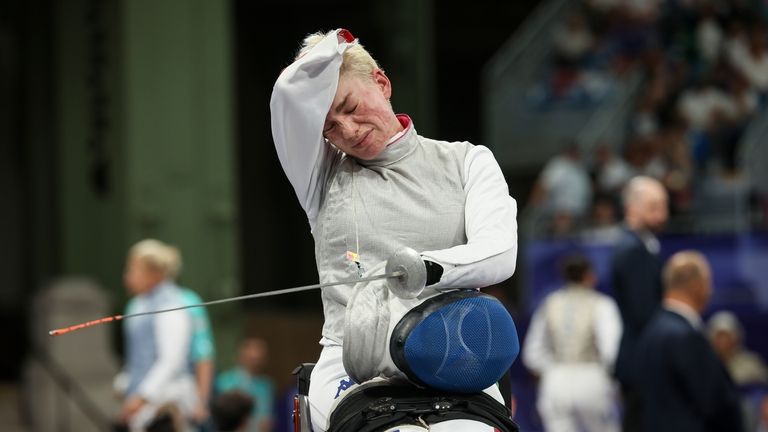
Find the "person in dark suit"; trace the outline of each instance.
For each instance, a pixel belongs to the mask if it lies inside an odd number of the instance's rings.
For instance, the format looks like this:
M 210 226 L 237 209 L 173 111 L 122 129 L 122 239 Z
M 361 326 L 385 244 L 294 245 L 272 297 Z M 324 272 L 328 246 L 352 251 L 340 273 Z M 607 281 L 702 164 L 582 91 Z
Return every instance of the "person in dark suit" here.
M 649 177 L 639 176 L 630 180 L 623 192 L 624 210 L 625 214 L 623 232 L 614 254 L 611 266 L 611 279 L 614 295 L 622 318 L 623 332 L 615 367 L 614 373 L 621 386 L 624 412 L 623 423 L 623 432 L 633 432 L 642 430 L 642 408 L 638 397 L 632 386 L 631 375 L 635 368 L 632 362 L 637 341 L 645 326 L 660 303 L 662 295 L 661 274 L 661 263 L 658 255 L 660 248 L 659 242 L 654 233 L 659 231 L 665 224 L 668 216 L 666 191 L 660 182 Z
M 674 431 L 698 432 L 715 431 L 744 431 L 737 389 L 705 336 L 700 315 L 707 305 L 712 293 L 710 268 L 704 255 L 693 251 L 683 251 L 672 256 L 663 269 L 664 294 L 662 308 L 658 309 L 646 327 L 638 343 L 634 381 L 644 409 L 644 430 L 657 432 Z

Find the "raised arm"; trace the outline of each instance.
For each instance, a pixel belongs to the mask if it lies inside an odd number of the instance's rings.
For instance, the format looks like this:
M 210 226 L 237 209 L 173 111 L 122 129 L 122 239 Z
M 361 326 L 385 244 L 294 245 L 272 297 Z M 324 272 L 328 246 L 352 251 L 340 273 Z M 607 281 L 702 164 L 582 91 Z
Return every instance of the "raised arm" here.
M 549 339 L 549 334 L 546 321 L 546 303 L 543 303 L 541 307 L 536 310 L 532 317 L 524 342 L 523 348 L 521 352 L 524 365 L 532 372 L 539 376 L 554 362 L 554 356 L 551 347 L 551 342 Z
M 334 158 L 338 156 L 338 151 L 325 142 L 322 135 L 324 120 L 333 100 L 337 87 L 343 51 L 352 44 L 345 41 L 340 42 L 335 33 L 326 37 L 282 72 L 274 85 L 270 103 L 272 135 L 279 159 L 285 173 L 292 185 L 303 208 L 307 214 L 311 227 L 314 225 L 321 200 L 321 191 Z
M 498 283 L 510 277 L 515 272 L 517 251 L 517 208 L 515 200 L 509 196 L 508 187 L 498 164 L 488 148 L 481 146 L 475 146 L 467 154 L 464 167 L 465 215 L 465 229 L 468 240 L 467 244 L 455 246 L 449 249 L 422 252 L 422 258 L 439 263 L 445 269 L 439 282 L 431 286 L 436 289 L 459 288 L 478 288 Z

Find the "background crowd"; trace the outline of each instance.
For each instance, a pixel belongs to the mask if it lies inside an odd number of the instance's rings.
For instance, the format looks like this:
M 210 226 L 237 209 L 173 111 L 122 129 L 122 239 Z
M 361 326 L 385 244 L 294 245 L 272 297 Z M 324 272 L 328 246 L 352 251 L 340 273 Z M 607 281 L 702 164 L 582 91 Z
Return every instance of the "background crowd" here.
M 538 110 L 596 107 L 609 97 L 615 86 L 640 75 L 641 79 L 621 141 L 568 142 L 544 165 L 531 192 L 527 213 L 531 243 L 541 239 L 564 241 L 577 250 L 588 244 L 608 244 L 610 259 L 592 264 L 604 267 L 601 293 L 588 259 L 581 255 L 581 277 L 573 277 L 573 257 L 562 262 L 563 287 L 540 301 L 535 307 L 522 356 L 527 369 L 538 378 L 535 427 L 550 431 L 585 430 L 764 430 L 768 424 L 766 366 L 762 356 L 744 346 L 748 330 L 740 323 L 738 307 L 731 310 L 719 303 L 712 309 L 709 267 L 704 256 L 671 257 L 665 262 L 661 232 L 698 235 L 734 233 L 766 227 L 766 198 L 758 177 L 752 174 L 744 137 L 751 123 L 768 108 L 768 31 L 765 2 L 734 1 L 593 1 L 575 4 L 554 34 L 554 49 L 545 77 L 530 94 L 529 103 Z M 565 375 L 576 381 L 589 378 L 592 386 L 571 386 Z
M 549 90 L 548 106 L 559 106 L 595 93 L 592 89 L 608 87 L 632 74 L 639 74 L 643 77 L 626 130 L 624 142 L 594 142 L 579 146 L 569 143 L 543 169 L 532 197 L 532 206 L 540 212 L 539 231 L 561 236 L 587 228 L 601 228 L 620 220 L 620 190 L 635 175 L 645 175 L 661 180 L 670 195 L 671 228 L 675 229 L 730 230 L 766 223 L 766 196 L 746 171 L 742 145 L 745 131 L 752 120 L 768 106 L 768 31 L 764 3 L 748 1 L 648 1 L 585 1 L 573 10 L 554 36 L 555 47 L 545 84 Z M 586 98 L 591 104 L 600 104 L 600 98 Z

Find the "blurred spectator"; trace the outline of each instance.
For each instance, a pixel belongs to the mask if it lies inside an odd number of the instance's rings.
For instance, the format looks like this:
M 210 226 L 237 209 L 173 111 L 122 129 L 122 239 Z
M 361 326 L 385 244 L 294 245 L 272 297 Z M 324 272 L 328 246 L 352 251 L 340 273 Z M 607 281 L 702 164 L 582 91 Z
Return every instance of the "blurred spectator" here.
M 768 93 L 768 47 L 766 43 L 766 35 L 764 30 L 756 26 L 750 31 L 746 49 L 736 49 L 731 57 L 731 61 L 734 67 L 745 77 L 752 87 L 762 94 Z
M 652 24 L 658 19 L 659 11 L 663 0 L 631 0 L 622 2 L 623 13 L 632 23 Z
M 699 19 L 696 29 L 696 38 L 699 55 L 706 63 L 713 64 L 717 61 L 723 48 L 724 40 L 724 33 L 718 22 L 713 4 L 708 3 L 703 5 L 703 11 Z
M 737 390 L 703 333 L 700 314 L 705 310 L 712 293 L 710 268 L 704 256 L 697 252 L 683 251 L 672 256 L 665 266 L 663 274 L 665 291 L 662 309 L 658 310 L 647 325 L 639 341 L 636 365 L 642 365 L 634 370 L 634 380 L 644 408 L 644 430 L 657 432 L 674 431 L 742 431 L 744 424 Z
M 743 60 L 742 59 L 748 56 L 749 44 L 749 40 L 745 24 L 741 20 L 735 19 L 728 25 L 728 34 L 724 46 L 726 59 L 734 66 Z
M 667 170 L 662 179 L 663 183 L 670 195 L 670 206 L 673 214 L 683 214 L 688 212 L 692 204 L 692 189 L 693 169 L 689 149 L 690 145 L 684 126 L 678 122 L 670 125 L 663 129 L 660 136 L 663 147 L 663 156 Z
M 740 386 L 752 384 L 768 384 L 768 369 L 762 359 L 757 354 L 746 349 L 743 345 L 743 329 L 736 316 L 732 312 L 722 311 L 713 315 L 708 322 L 708 334 L 715 351 L 725 365 L 735 383 Z
M 208 408 L 211 401 L 212 389 L 215 377 L 215 354 L 213 336 L 207 309 L 203 307 L 196 307 L 187 310 L 190 315 L 192 327 L 192 337 L 190 349 L 190 361 L 194 368 L 197 387 L 198 403 L 191 416 L 192 420 L 198 424 L 203 425 L 209 420 L 210 414 Z M 199 304 L 203 302 L 198 294 L 187 288 L 181 288 L 182 299 L 185 305 Z
M 658 111 L 661 105 L 665 103 L 675 88 L 679 85 L 680 76 L 680 64 L 667 57 L 664 50 L 659 46 L 646 52 L 644 59 L 645 73 L 648 77 L 648 81 L 641 96 L 641 103 L 654 111 Z
M 678 107 L 681 118 L 685 120 L 691 129 L 698 132 L 707 132 L 719 126 L 729 114 L 733 111 L 731 102 L 727 94 L 717 88 L 710 82 L 703 78 L 698 80 L 694 86 L 682 94 L 678 102 Z
M 588 241 L 599 242 L 606 242 L 615 243 L 621 238 L 623 231 L 617 217 L 617 211 L 615 201 L 611 196 L 601 195 L 596 198 L 592 208 L 592 216 L 588 227 L 583 230 L 581 237 Z
M 663 156 L 664 143 L 659 134 L 653 134 L 647 138 L 643 145 L 647 154 L 647 159 L 643 168 L 636 173 L 639 175 L 645 175 L 654 178 L 658 180 L 662 180 L 668 169 L 666 162 Z
M 253 399 L 242 391 L 234 391 L 228 391 L 218 395 L 213 399 L 211 410 L 214 423 L 217 431 L 224 432 L 248 432 L 251 418 L 251 414 L 255 408 Z
M 718 128 L 714 129 L 710 134 L 719 162 L 720 174 L 730 176 L 738 175 L 737 157 L 742 137 L 759 105 L 758 95 L 739 74 L 730 73 L 726 82 L 728 91 L 729 107 Z
M 541 377 L 537 407 L 547 431 L 584 431 L 607 432 L 620 430 L 613 383 L 610 374 L 616 356 L 621 330 L 621 322 L 616 304 L 611 298 L 595 290 L 596 276 L 588 260 L 581 256 L 573 256 L 566 259 L 563 266 L 563 275 L 567 285 L 548 296 L 533 316 L 522 350 L 523 362 L 532 372 Z
M 183 432 L 187 430 L 184 420 L 176 405 L 172 404 L 167 404 L 159 408 L 154 419 L 146 428 L 146 432 Z
M 613 72 L 619 76 L 625 76 L 636 68 L 643 56 L 649 49 L 653 49 L 658 43 L 658 31 L 654 24 L 658 11 L 658 0 L 634 0 L 627 2 L 622 2 L 621 7 L 614 19 L 608 36 L 614 52 L 612 63 Z
M 632 169 L 629 166 L 623 159 L 614 154 L 610 146 L 606 144 L 599 144 L 595 151 L 595 161 L 593 169 L 597 193 L 601 195 L 606 195 L 618 198 L 620 192 L 633 175 Z
M 738 74 L 731 74 L 726 83 L 732 99 L 734 112 L 734 117 L 737 123 L 743 124 L 750 120 L 754 114 L 759 110 L 759 95 L 755 89 L 751 87 L 744 77 Z
M 616 248 L 611 265 L 611 281 L 615 297 L 622 317 L 623 333 L 614 373 L 620 382 L 624 401 L 624 431 L 641 431 L 642 411 L 641 401 L 632 382 L 632 374 L 636 367 L 634 363 L 636 344 L 645 326 L 660 303 L 662 294 L 660 270 L 661 266 L 659 258 L 660 244 L 654 233 L 663 227 L 667 219 L 667 194 L 661 183 L 652 178 L 640 176 L 632 179 L 625 188 L 623 195 L 625 214 L 625 229 L 622 237 Z
M 131 428 L 127 425 L 123 424 L 114 425 L 111 430 L 113 432 L 127 432 L 131 431 L 152 432 L 185 432 L 188 430 L 180 413 L 176 405 L 172 404 L 165 404 L 157 408 L 156 412 L 151 421 L 140 429 Z
M 732 99 L 728 94 L 714 86 L 709 80 L 699 79 L 694 87 L 684 92 L 678 101 L 679 114 L 688 124 L 690 132 L 693 138 L 693 158 L 695 162 L 695 166 L 700 172 L 705 173 L 714 151 L 713 147 L 718 146 L 723 139 L 728 139 L 725 135 L 731 132 L 727 129 L 736 119 L 737 112 Z
M 219 375 L 216 381 L 216 389 L 218 393 L 234 390 L 240 390 L 246 393 L 253 399 L 254 405 L 249 430 L 255 432 L 264 432 L 272 430 L 273 424 L 274 387 L 271 379 L 263 374 L 263 368 L 267 360 L 268 350 L 265 340 L 251 337 L 241 341 L 239 349 L 239 366 L 224 372 Z
M 595 39 L 591 31 L 587 25 L 586 18 L 578 12 L 573 12 L 567 19 L 566 23 L 554 31 L 554 45 L 557 64 L 561 67 L 577 67 L 583 64 L 591 53 L 595 43 Z
M 657 149 L 658 147 L 657 142 L 658 138 L 655 135 L 647 137 L 639 137 L 628 146 L 626 154 L 626 158 L 633 176 L 641 175 L 650 177 L 658 180 L 662 178 L 666 172 L 666 167 Z
M 631 120 L 631 132 L 636 135 L 642 137 L 646 137 L 651 136 L 658 132 L 659 128 L 659 121 L 655 109 L 655 103 L 649 94 L 648 96 L 642 97 L 639 105 Z
M 589 176 L 581 161 L 581 154 L 576 144 L 570 144 L 558 155 L 547 163 L 534 187 L 531 199 L 533 206 L 541 211 L 541 215 L 545 218 L 553 221 L 552 228 L 553 233 L 557 235 L 569 233 L 580 220 L 587 214 L 592 194 Z
M 199 403 L 193 373 L 190 367 L 189 356 L 192 333 L 192 319 L 187 311 L 177 311 L 164 314 L 141 316 L 124 321 L 126 363 L 123 375 L 125 386 L 121 389 L 125 400 L 122 407 L 121 420 L 129 425 L 131 429 L 142 429 L 152 422 L 161 406 L 174 404 L 184 418 L 188 418 Z M 186 305 L 181 290 L 174 281 L 181 268 L 181 259 L 178 249 L 158 241 L 149 239 L 139 242 L 130 249 L 124 277 L 125 286 L 133 297 L 127 305 L 125 315 L 181 306 Z

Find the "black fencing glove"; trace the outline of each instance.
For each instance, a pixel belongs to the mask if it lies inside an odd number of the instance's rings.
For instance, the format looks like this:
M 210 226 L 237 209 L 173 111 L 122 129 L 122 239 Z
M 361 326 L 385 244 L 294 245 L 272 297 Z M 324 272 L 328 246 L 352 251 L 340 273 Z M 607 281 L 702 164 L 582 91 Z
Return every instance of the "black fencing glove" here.
M 442 276 L 444 269 L 440 264 L 425 259 L 424 262 L 426 268 L 427 276 L 426 286 L 430 286 L 439 282 Z

